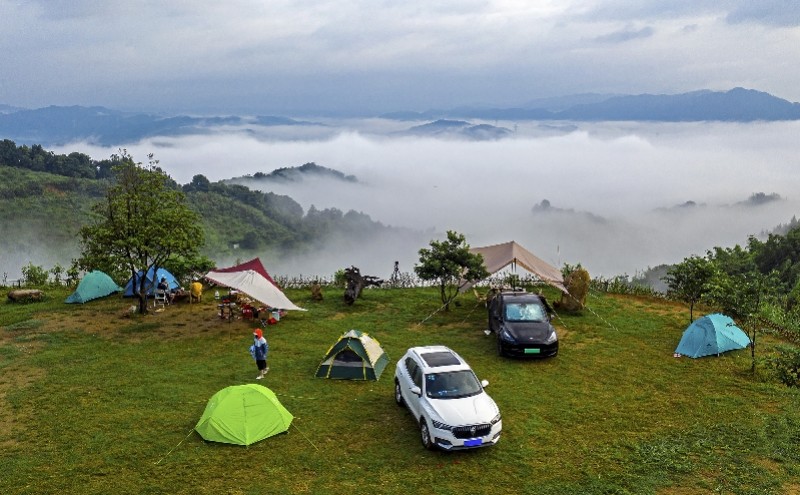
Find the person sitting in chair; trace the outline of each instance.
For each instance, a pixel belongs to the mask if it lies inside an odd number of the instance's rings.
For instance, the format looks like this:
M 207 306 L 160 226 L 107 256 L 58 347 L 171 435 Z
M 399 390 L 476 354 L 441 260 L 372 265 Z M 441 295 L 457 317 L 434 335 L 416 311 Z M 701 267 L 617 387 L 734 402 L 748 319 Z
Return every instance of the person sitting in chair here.
M 175 293 L 171 291 L 168 283 L 165 277 L 162 277 L 157 287 L 157 290 L 163 291 L 166 297 L 169 304 L 173 304 Z

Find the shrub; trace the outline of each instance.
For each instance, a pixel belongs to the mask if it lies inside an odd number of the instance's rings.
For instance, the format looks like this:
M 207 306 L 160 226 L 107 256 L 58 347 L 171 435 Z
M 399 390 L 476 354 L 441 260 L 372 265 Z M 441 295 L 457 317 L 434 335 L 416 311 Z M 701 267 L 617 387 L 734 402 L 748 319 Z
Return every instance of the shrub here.
M 797 347 L 784 345 L 777 348 L 777 354 L 769 359 L 769 365 L 776 373 L 780 381 L 786 385 L 794 387 L 800 386 L 800 351 Z
M 23 278 L 26 286 L 35 286 L 40 287 L 46 285 L 48 278 L 48 272 L 43 267 L 34 265 L 30 261 L 22 270 Z

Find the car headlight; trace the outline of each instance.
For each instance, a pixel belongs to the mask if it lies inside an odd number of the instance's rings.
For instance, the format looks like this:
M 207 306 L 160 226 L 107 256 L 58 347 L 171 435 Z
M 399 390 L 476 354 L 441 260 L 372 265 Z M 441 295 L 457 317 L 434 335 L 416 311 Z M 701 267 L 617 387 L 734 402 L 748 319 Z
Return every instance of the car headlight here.
M 503 328 L 500 333 L 499 335 L 500 339 L 506 342 L 514 343 L 517 341 L 516 340 L 507 329 Z
M 493 425 L 497 423 L 501 420 L 501 415 L 499 412 L 491 421 L 490 423 Z
M 453 427 L 444 423 L 435 420 L 431 420 L 434 427 L 438 429 L 443 430 L 451 431 Z
M 550 344 L 555 343 L 558 339 L 555 329 L 551 329 L 551 332 L 545 341 L 545 344 Z

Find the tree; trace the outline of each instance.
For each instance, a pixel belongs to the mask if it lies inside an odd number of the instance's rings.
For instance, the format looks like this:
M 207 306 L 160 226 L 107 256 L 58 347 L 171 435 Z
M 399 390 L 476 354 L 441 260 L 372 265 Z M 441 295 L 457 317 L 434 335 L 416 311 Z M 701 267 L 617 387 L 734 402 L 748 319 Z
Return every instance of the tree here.
M 140 271 L 147 273 L 178 257 L 189 259 L 197 257 L 199 248 L 203 245 L 203 233 L 199 216 L 188 207 L 184 195 L 170 177 L 157 166 L 152 154 L 148 155 L 150 165 L 144 168 L 141 163 L 135 163 L 132 157 L 123 149 L 121 158 L 113 155 L 112 184 L 107 191 L 104 199 L 93 206 L 94 221 L 80 229 L 82 252 L 79 264 L 86 271 L 97 268 L 110 273 L 118 273 L 123 269 L 134 279 L 133 291 L 139 299 L 139 313 L 147 313 L 147 294 L 151 285 L 143 276 L 139 282 L 136 274 Z
M 453 231 L 447 231 L 447 239 L 443 241 L 432 240 L 429 248 L 423 248 L 419 250 L 420 258 L 419 264 L 415 265 L 414 270 L 421 279 L 431 281 L 438 281 L 441 298 L 445 310 L 449 310 L 449 305 L 458 294 L 458 285 L 460 281 L 474 281 L 482 279 L 490 275 L 485 268 L 482 255 L 471 253 L 463 235 Z
M 690 305 L 690 324 L 693 320 L 693 308 L 702 298 L 708 291 L 708 285 L 714 273 L 714 267 L 710 260 L 697 256 L 692 256 L 685 259 L 681 262 L 668 269 L 667 274 L 663 279 L 668 286 L 670 295 L 675 298 Z
M 777 276 L 775 272 L 765 275 L 755 270 L 748 273 L 737 273 L 732 275 L 718 269 L 709 285 L 709 295 L 711 300 L 721 311 L 740 323 L 740 327 L 744 329 L 751 341 L 751 370 L 755 372 L 755 351 L 759 314 L 764 300 L 773 296 L 777 280 Z

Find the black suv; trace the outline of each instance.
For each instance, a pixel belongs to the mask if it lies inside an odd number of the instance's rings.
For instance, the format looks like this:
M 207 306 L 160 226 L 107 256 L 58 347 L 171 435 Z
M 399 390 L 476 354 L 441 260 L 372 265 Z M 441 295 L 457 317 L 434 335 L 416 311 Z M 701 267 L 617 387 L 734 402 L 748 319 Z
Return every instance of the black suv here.
M 497 349 L 500 356 L 539 358 L 556 356 L 558 352 L 558 337 L 555 329 L 550 322 L 552 309 L 542 296 L 525 292 L 514 291 L 498 293 L 488 301 L 488 318 L 489 330 L 495 334 L 497 339 Z

